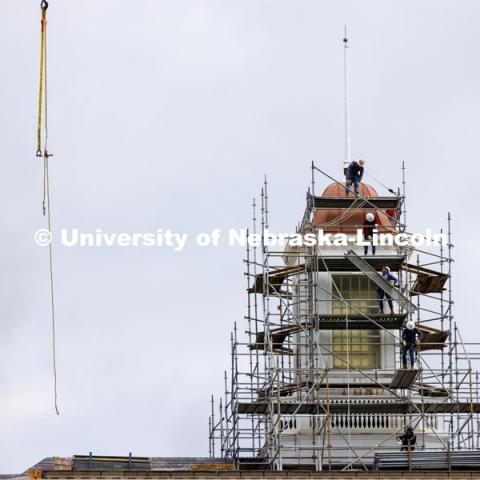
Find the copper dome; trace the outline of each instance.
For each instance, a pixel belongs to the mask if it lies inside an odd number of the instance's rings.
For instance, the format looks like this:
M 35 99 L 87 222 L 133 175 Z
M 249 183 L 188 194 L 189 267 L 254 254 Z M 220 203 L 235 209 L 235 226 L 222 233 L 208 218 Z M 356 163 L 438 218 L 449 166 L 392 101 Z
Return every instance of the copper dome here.
M 384 233 L 389 232 L 394 233 L 396 230 L 394 223 L 389 217 L 393 212 L 389 211 L 389 215 L 382 211 L 371 208 L 349 209 L 340 209 L 330 208 L 326 209 L 320 208 L 315 210 L 313 221 L 313 226 L 317 228 L 322 229 L 327 233 L 335 233 L 340 232 L 353 234 L 363 227 L 366 214 L 370 212 L 374 214 L 378 226 L 377 229 L 379 233 Z M 332 183 L 323 192 L 322 197 L 346 197 L 345 188 L 344 184 Z M 379 196 L 375 189 L 371 186 L 364 183 L 359 183 L 359 195 L 364 198 L 375 197 Z M 352 185 L 349 197 L 354 197 Z M 362 202 L 361 197 L 358 202 Z

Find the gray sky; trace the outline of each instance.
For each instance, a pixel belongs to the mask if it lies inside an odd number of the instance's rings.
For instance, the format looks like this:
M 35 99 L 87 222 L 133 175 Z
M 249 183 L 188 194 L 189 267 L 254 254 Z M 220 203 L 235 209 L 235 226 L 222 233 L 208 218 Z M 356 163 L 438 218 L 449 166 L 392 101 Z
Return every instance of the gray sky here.
M 290 232 L 302 215 L 311 159 L 339 178 L 343 149 L 342 32 L 347 22 L 351 44 L 352 157 L 367 159 L 368 170 L 388 185 L 399 186 L 401 161 L 407 164 L 410 231 L 442 227 L 449 209 L 454 217 L 456 318 L 467 338 L 479 338 L 473 288 L 478 278 L 478 205 L 478 121 L 480 81 L 478 27 L 480 4 L 475 1 L 313 1 L 51 0 L 49 12 L 49 84 L 52 199 L 54 226 L 114 232 L 154 231 L 159 227 L 193 234 L 215 228 L 244 227 L 250 223 L 252 196 L 257 195 L 265 172 L 270 180 L 272 229 Z M 56 246 L 55 259 L 60 417 L 53 411 L 47 251 L 33 244 L 33 232 L 46 225 L 41 214 L 41 162 L 34 157 L 38 74 L 40 1 L 2 0 L 0 39 L 3 72 L 0 93 L 1 154 L 3 169 L 0 178 L 2 247 L 0 305 L 1 332 L 0 363 L 0 473 L 19 472 L 46 456 L 86 453 L 171 456 L 207 455 L 207 427 L 210 393 L 223 391 L 223 369 L 228 367 L 229 332 L 234 321 L 242 323 L 246 302 L 241 249 L 188 247 L 181 253 L 159 248 L 71 248 Z

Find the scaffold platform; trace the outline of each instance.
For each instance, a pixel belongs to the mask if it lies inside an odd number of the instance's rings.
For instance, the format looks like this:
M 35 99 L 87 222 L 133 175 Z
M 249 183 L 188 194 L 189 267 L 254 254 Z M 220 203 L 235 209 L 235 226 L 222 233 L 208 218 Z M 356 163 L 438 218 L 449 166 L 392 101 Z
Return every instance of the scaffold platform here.
M 320 256 L 313 262 L 289 267 L 270 267 L 268 274 L 268 282 L 269 287 L 268 291 L 270 294 L 280 292 L 282 286 L 287 278 L 316 271 L 317 272 L 331 272 L 335 273 L 344 272 L 361 272 L 361 269 L 352 263 L 349 258 L 344 254 L 340 255 Z M 358 255 L 358 257 L 375 270 L 380 272 L 384 266 L 388 266 L 392 272 L 397 272 L 402 268 L 405 263 L 406 257 L 403 255 L 368 255 L 364 256 Z M 253 286 L 247 292 L 252 293 L 264 294 L 266 289 L 264 287 L 265 274 L 258 274 L 255 278 Z
M 368 208 L 384 210 L 389 209 L 395 210 L 400 207 L 401 197 L 394 196 L 374 197 L 356 197 L 352 195 L 339 197 L 323 197 L 317 196 L 313 197 L 309 197 L 310 206 L 314 208 L 339 209 L 351 208 L 352 206 L 360 201 L 364 202 L 363 208 Z
M 329 389 L 331 390 L 358 389 L 366 388 L 371 389 L 388 389 L 390 390 L 408 388 L 425 396 L 433 398 L 443 398 L 448 397 L 448 391 L 440 387 L 415 382 L 418 377 L 418 370 L 410 370 L 416 372 L 415 377 L 412 382 L 409 378 L 401 387 L 392 385 L 395 373 L 390 381 L 385 378 L 379 378 L 378 381 L 373 381 L 372 378 L 358 378 L 353 382 L 349 382 L 341 381 L 337 378 L 328 380 L 324 378 L 319 382 L 306 381 L 289 384 L 285 384 L 278 387 L 273 387 L 269 392 L 260 389 L 257 393 L 259 399 L 264 399 L 267 395 L 284 397 L 306 389 L 311 391 Z
M 409 370 L 403 369 L 397 371 L 390 384 L 388 388 L 395 389 L 407 389 L 411 387 L 415 381 L 418 376 L 419 371 L 415 369 Z
M 359 330 L 363 329 L 374 330 L 397 330 L 402 328 L 408 314 L 375 315 L 349 315 L 323 314 L 314 317 L 312 320 L 279 327 L 271 327 L 269 331 L 272 347 L 274 353 L 294 353 L 291 349 L 283 346 L 287 336 L 308 330 Z M 435 329 L 421 325 L 417 326 L 421 332 L 420 341 L 417 347 L 419 352 L 431 350 L 440 350 L 445 348 L 448 337 L 448 332 Z M 264 350 L 265 346 L 265 331 L 259 331 L 255 333 L 255 342 L 249 345 L 250 349 Z
M 238 402 L 238 413 L 243 414 L 253 414 L 258 415 L 270 413 L 286 415 L 301 414 L 306 414 L 310 415 L 326 413 L 327 409 L 331 415 L 342 414 L 414 414 L 471 414 L 480 413 L 480 403 L 436 403 L 432 402 L 416 403 L 406 401 L 386 402 L 378 402 L 372 401 L 368 403 L 352 402 L 350 404 L 331 401 L 329 404 L 322 402 L 313 403 L 309 402 L 290 402 L 280 403 L 274 401 L 270 403 L 266 402 Z
M 358 314 L 354 315 L 321 314 L 316 316 L 309 321 L 296 324 L 269 328 L 274 353 L 294 353 L 291 349 L 283 347 L 283 344 L 288 336 L 306 330 L 323 330 L 368 329 L 375 330 L 380 329 L 397 330 L 402 327 L 408 315 L 404 313 L 402 314 L 393 314 L 389 315 L 375 314 L 366 316 Z M 263 350 L 265 345 L 265 331 L 260 331 L 255 334 L 256 338 L 254 343 L 250 344 L 249 348 L 254 349 Z

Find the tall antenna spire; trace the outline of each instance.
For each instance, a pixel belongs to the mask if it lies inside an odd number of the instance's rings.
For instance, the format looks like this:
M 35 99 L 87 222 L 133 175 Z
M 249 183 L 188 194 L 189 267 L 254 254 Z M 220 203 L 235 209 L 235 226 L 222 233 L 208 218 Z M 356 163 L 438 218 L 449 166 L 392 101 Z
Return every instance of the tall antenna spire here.
M 344 47 L 344 85 L 345 107 L 345 148 L 344 173 L 351 160 L 350 157 L 350 119 L 349 96 L 348 69 L 348 48 L 347 28 L 345 24 L 344 39 L 343 37 Z

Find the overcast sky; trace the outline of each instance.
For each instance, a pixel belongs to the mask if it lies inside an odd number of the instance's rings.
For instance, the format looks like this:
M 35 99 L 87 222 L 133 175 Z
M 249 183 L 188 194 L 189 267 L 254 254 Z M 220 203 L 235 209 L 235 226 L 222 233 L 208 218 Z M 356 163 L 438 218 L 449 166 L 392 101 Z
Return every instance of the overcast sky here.
M 270 182 L 271 227 L 277 231 L 291 231 L 302 215 L 312 160 L 339 179 L 343 152 L 343 25 L 348 23 L 351 51 L 352 157 L 367 159 L 367 169 L 388 186 L 400 186 L 402 161 L 406 161 L 410 231 L 444 227 L 448 209 L 452 212 L 455 245 L 455 314 L 466 338 L 478 338 L 478 305 L 473 299 L 478 278 L 478 181 L 480 82 L 478 24 L 480 5 L 476 0 L 424 1 L 313 1 L 51 0 L 49 11 L 49 92 L 52 201 L 54 228 L 78 228 L 84 231 L 133 232 L 166 229 L 189 233 L 249 226 L 252 198 L 258 194 L 265 172 Z M 50 455 L 97 454 L 171 456 L 208 455 L 207 432 L 210 393 L 223 392 L 223 369 L 228 368 L 229 334 L 234 320 L 242 324 L 246 301 L 241 248 L 199 248 L 190 243 L 181 254 L 165 248 L 55 248 L 55 263 L 60 417 L 55 415 L 52 402 L 51 340 L 47 250 L 33 244 L 33 233 L 46 225 L 41 213 L 42 162 L 34 156 L 38 78 L 40 1 L 0 0 L 2 66 L 0 97 L 1 158 L 0 195 L 2 235 L 0 309 L 0 473 L 19 472 Z

